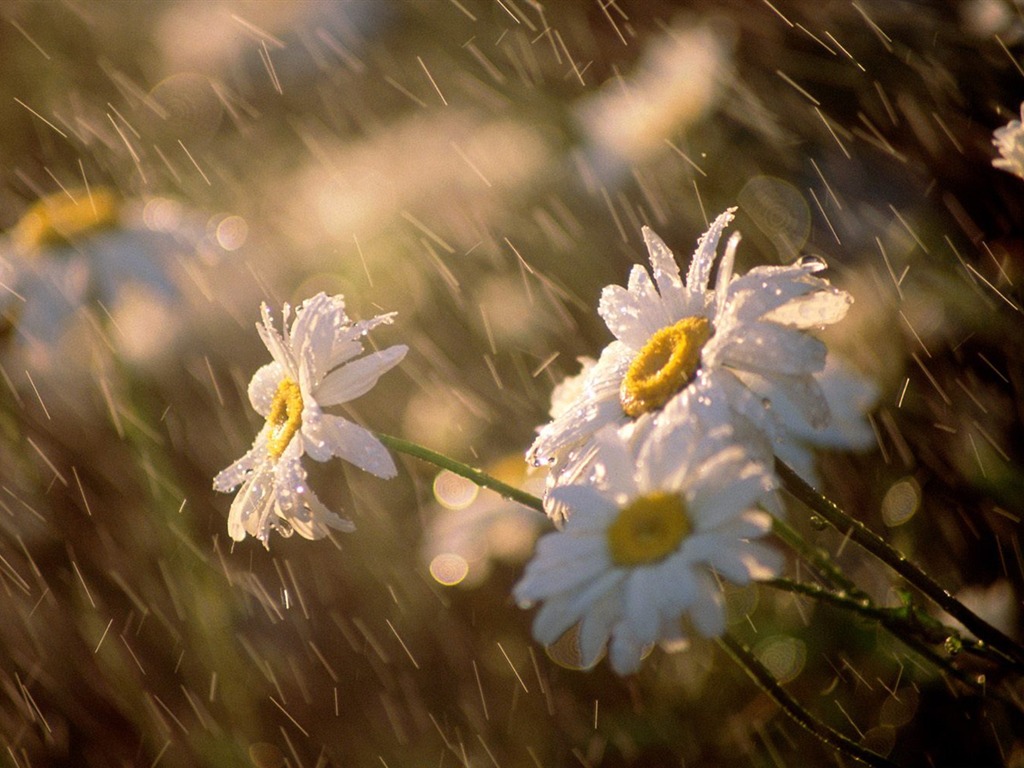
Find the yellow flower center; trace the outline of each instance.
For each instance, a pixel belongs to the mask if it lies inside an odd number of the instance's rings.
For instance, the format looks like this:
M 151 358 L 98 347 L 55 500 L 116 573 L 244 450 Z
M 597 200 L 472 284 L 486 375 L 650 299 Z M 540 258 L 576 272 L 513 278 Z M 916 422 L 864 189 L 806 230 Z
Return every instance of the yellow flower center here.
M 44 246 L 73 240 L 80 235 L 117 225 L 119 208 L 116 196 L 108 189 L 100 187 L 88 191 L 81 189 L 71 191 L 74 198 L 62 192 L 43 197 L 28 208 L 14 228 L 14 237 L 17 244 L 27 251 L 34 251 Z
M 299 385 L 293 379 L 285 378 L 280 382 L 270 407 L 266 422 L 270 429 L 267 447 L 268 453 L 271 458 L 276 460 L 282 455 L 296 431 L 300 428 L 302 421 L 301 416 L 303 408 L 303 402 Z
M 611 558 L 615 565 L 629 567 L 645 565 L 658 562 L 677 550 L 680 544 L 693 528 L 680 494 L 656 492 L 637 498 L 621 509 L 606 532 Z
M 704 316 L 690 316 L 655 332 L 633 360 L 628 369 L 620 388 L 620 402 L 625 413 L 634 418 L 661 407 L 676 393 L 691 381 L 700 363 L 701 350 L 712 335 L 710 322 Z

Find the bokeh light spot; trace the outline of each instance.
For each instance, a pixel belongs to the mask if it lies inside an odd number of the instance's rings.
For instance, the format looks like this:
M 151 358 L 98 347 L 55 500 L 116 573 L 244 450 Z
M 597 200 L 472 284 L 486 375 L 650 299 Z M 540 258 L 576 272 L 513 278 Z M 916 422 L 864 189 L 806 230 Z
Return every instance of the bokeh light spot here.
M 584 666 L 579 643 L 579 625 L 577 624 L 564 633 L 555 643 L 545 647 L 546 655 L 555 663 L 564 668 L 576 671 L 582 671 L 592 668 L 603 657 L 604 653 L 599 654 L 593 665 Z
M 273 744 L 266 742 L 257 742 L 250 745 L 249 750 L 249 757 L 252 764 L 258 768 L 283 768 L 286 764 L 286 758 L 280 749 Z
M 883 522 L 889 527 L 895 527 L 903 524 L 910 520 L 918 510 L 921 498 L 921 490 L 917 481 L 911 476 L 898 481 L 892 485 L 884 496 L 881 507 Z
M 478 486 L 466 479 L 445 469 L 436 476 L 433 486 L 434 495 L 439 503 L 446 508 L 455 510 L 464 509 L 475 501 L 479 492 Z
M 429 566 L 430 573 L 437 582 L 445 586 L 455 586 L 465 579 L 469 570 L 469 565 L 466 559 L 456 553 L 443 553 L 434 557 Z
M 796 678 L 802 671 L 806 662 L 806 646 L 801 640 L 786 636 L 776 636 L 765 640 L 756 647 L 756 654 L 759 659 L 781 683 L 787 683 Z
M 227 251 L 233 251 L 243 246 L 247 240 L 248 232 L 248 224 L 243 217 L 236 215 L 230 215 L 223 218 L 216 227 L 216 238 L 219 245 Z

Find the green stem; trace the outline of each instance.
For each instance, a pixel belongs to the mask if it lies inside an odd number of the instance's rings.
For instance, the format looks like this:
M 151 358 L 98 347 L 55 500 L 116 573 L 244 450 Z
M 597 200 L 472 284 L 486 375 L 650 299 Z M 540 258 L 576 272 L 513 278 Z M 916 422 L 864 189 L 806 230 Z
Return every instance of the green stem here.
M 905 608 L 882 608 L 874 605 L 869 601 L 831 592 L 815 585 L 778 578 L 757 583 L 779 590 L 806 596 L 841 609 L 850 611 L 866 619 L 877 622 L 887 630 L 902 643 L 935 666 L 953 677 L 978 694 L 991 696 L 1016 710 L 1022 710 L 1020 703 L 1011 700 L 995 687 L 987 687 L 978 677 L 954 666 L 950 660 L 927 645 L 935 640 L 926 634 L 941 627 L 943 635 L 955 635 L 955 630 L 938 624 L 934 627 L 922 625 L 920 616 L 912 606 Z M 990 648 L 981 644 L 965 643 L 963 651 L 993 660 Z M 1004 660 L 1000 656 L 996 661 Z
M 541 513 L 545 512 L 541 499 L 505 483 L 482 471 L 417 444 L 394 436 L 378 433 L 377 436 L 384 445 L 395 451 L 409 455 L 450 471 L 469 480 L 477 485 L 494 491 L 505 497 Z
M 780 519 L 773 517 L 772 528 L 774 534 L 816 570 L 819 574 L 830 586 L 843 590 L 852 597 L 863 598 L 867 596 L 859 587 L 836 566 L 826 551 L 812 545 L 803 538 L 796 530 Z
M 868 620 L 877 622 L 904 642 L 909 638 L 929 644 L 940 644 L 952 637 L 960 640 L 962 651 L 1004 665 L 1007 660 L 985 644 L 960 639 L 958 630 L 947 626 L 921 611 L 911 602 L 899 607 L 882 607 L 875 604 L 866 596 L 833 592 L 815 584 L 793 581 L 783 577 L 757 582 L 774 589 L 802 595 L 856 614 Z M 945 659 L 939 656 L 945 668 L 952 673 L 959 671 Z M 1010 662 L 1010 667 L 1020 672 L 1020 667 Z
M 785 463 L 776 458 L 775 463 L 776 471 L 789 492 L 827 522 L 888 565 L 970 631 L 981 641 L 987 643 L 1016 662 L 1024 662 L 1024 648 L 971 611 L 919 567 L 890 545 L 861 522 L 853 518 L 813 488 Z
M 815 717 L 784 689 L 771 673 L 754 655 L 747 646 L 727 633 L 717 640 L 727 654 L 795 721 L 805 729 L 828 745 L 847 756 L 877 768 L 895 768 L 895 764 L 887 759 L 853 741 Z

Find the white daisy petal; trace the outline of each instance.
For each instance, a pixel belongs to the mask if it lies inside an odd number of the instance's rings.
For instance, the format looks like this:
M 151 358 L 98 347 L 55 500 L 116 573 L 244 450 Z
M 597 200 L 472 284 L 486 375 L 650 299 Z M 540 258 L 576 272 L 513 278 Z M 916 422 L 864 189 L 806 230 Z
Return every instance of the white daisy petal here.
M 699 239 L 697 248 L 691 261 L 687 276 L 686 283 L 687 290 L 691 293 L 703 293 L 707 289 L 711 270 L 715 261 L 717 248 L 721 235 L 725 228 L 733 219 L 736 208 L 731 208 L 718 216 L 705 233 Z
M 818 372 L 824 368 L 827 350 L 823 342 L 812 336 L 794 329 L 772 323 L 758 322 L 736 329 L 728 338 L 706 348 L 706 353 L 722 365 L 740 369 L 789 375 Z
M 259 368 L 253 376 L 248 386 L 248 395 L 250 403 L 255 411 L 266 418 L 270 410 L 273 399 L 281 382 L 287 375 L 284 368 L 275 360 Z
M 321 442 L 332 456 L 337 456 L 372 474 L 385 479 L 393 477 L 398 473 L 393 458 L 377 437 L 364 428 L 340 417 L 325 414 L 319 420 L 318 429 L 312 434 L 304 427 L 304 437 L 314 442 Z
M 366 320 L 353 322 L 349 325 L 337 328 L 334 342 L 327 368 L 332 369 L 363 352 L 363 346 L 358 340 L 367 335 L 370 331 L 379 326 L 392 323 L 397 313 L 389 313 Z
M 608 424 L 624 423 L 625 419 L 619 400 L 619 389 L 625 370 L 629 366 L 630 356 L 627 349 L 620 342 L 614 342 L 605 349 L 600 359 L 589 372 L 582 397 L 542 430 L 527 454 L 527 460 L 535 465 L 554 462 L 557 456 L 574 443 L 578 443 Z
M 719 637 L 724 633 L 726 626 L 726 621 L 723 596 L 715 583 L 709 576 L 704 577 L 701 591 L 702 597 L 693 607 L 690 612 L 694 625 L 701 634 L 706 637 Z
M 395 345 L 384 350 L 366 355 L 336 369 L 325 377 L 315 392 L 318 403 L 323 407 L 346 403 L 364 394 L 374 386 L 382 374 L 396 366 L 406 355 L 408 347 L 404 345 Z
M 221 492 L 230 492 L 241 484 L 246 477 L 266 454 L 266 443 L 265 436 L 262 432 L 257 438 L 252 447 L 243 456 L 216 475 L 213 482 L 214 489 Z
M 716 463 L 708 461 L 707 470 L 691 488 L 690 509 L 699 530 L 710 530 L 734 518 L 763 500 L 772 490 L 773 485 L 767 468 L 747 460 L 747 456 L 739 455 Z
M 638 670 L 646 645 L 635 636 L 630 625 L 621 621 L 615 628 L 609 651 L 610 658 L 613 669 L 620 675 L 633 674 Z
M 298 377 L 298 365 L 292 353 L 291 346 L 286 343 L 274 326 L 268 306 L 264 303 L 261 307 L 262 323 L 257 323 L 257 331 L 274 360 L 280 364 L 286 371 L 288 376 L 297 381 Z
M 590 485 L 570 485 L 553 488 L 549 495 L 553 500 L 565 505 L 574 512 L 580 512 L 580 519 L 573 526 L 572 530 L 585 529 L 586 521 L 591 520 L 602 522 L 609 511 L 613 510 L 617 507 L 607 494 Z M 575 514 L 572 519 L 576 518 Z
M 852 298 L 844 292 L 836 292 L 825 290 L 818 290 L 811 294 L 791 301 L 775 310 L 762 314 L 762 319 L 800 329 L 809 329 L 837 323 L 845 317 L 852 303 Z
M 658 569 L 653 567 L 640 567 L 633 570 L 626 582 L 626 588 L 624 598 L 623 623 L 628 624 L 631 632 L 643 645 L 653 643 L 657 638 L 657 631 L 660 624 L 658 594 Z
M 617 339 L 632 349 L 637 350 L 643 346 L 651 332 L 641 320 L 641 312 L 638 298 L 631 292 L 621 286 L 612 285 L 604 287 L 599 301 L 598 312 L 608 328 Z
M 290 336 L 293 352 L 297 360 L 303 361 L 299 371 L 303 388 L 309 392 L 315 389 L 329 369 L 330 359 L 337 328 L 346 324 L 347 319 L 344 313 L 344 303 L 323 293 L 319 293 L 299 306 L 291 329 Z
M 572 626 L 598 601 L 607 593 L 615 589 L 624 580 L 625 574 L 615 569 L 602 574 L 579 589 L 560 593 L 551 601 L 545 604 L 535 619 L 534 628 L 535 637 L 544 644 L 550 644 L 554 642 Z M 551 606 L 553 610 L 544 610 Z
M 679 268 L 674 255 L 665 243 L 651 228 L 644 226 L 641 231 L 649 253 L 650 262 L 654 279 L 663 298 L 674 292 L 681 292 L 684 287 Z
M 303 503 L 308 510 L 308 517 L 304 519 L 292 517 L 290 521 L 295 532 L 304 538 L 313 540 L 325 537 L 331 528 L 345 532 L 355 531 L 355 525 L 349 520 L 342 518 L 327 508 L 311 490 L 307 490 L 303 495 Z
M 608 639 L 615 624 L 619 621 L 621 614 L 621 608 L 615 592 L 609 592 L 593 604 L 589 612 L 585 615 L 580 623 L 578 638 L 582 666 L 587 667 L 595 664 Z

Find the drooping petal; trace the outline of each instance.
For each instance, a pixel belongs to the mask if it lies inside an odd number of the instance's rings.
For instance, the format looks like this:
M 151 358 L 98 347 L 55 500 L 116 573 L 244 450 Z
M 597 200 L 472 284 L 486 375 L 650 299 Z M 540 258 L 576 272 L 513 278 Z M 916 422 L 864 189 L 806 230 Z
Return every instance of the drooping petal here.
M 322 450 L 315 455 L 311 449 L 309 454 L 314 458 L 318 455 L 337 456 L 374 475 L 386 479 L 393 477 L 397 474 L 397 469 L 391 455 L 377 437 L 368 430 L 344 418 L 323 413 L 314 426 L 307 422 L 302 425 L 302 437 L 307 443 L 321 446 Z
M 228 519 L 229 534 L 233 540 L 242 541 L 247 533 L 266 543 L 269 535 L 269 527 L 275 501 L 272 485 L 272 470 L 265 464 L 261 464 L 243 484 L 232 503 Z
M 265 434 L 261 432 L 250 449 L 240 458 L 216 475 L 213 482 L 214 489 L 221 492 L 229 492 L 236 488 L 263 458 L 266 454 L 266 443 Z
M 407 353 L 408 347 L 404 345 L 395 345 L 384 350 L 366 355 L 345 364 L 328 374 L 314 392 L 317 401 L 323 408 L 348 402 L 364 394 L 372 388 L 383 374 L 397 365 Z
M 303 518 L 292 518 L 290 522 L 295 532 L 304 538 L 313 540 L 325 537 L 330 527 L 347 533 L 355 530 L 355 525 L 349 520 L 343 518 L 328 509 L 319 499 L 313 491 L 307 489 L 302 498 L 302 502 L 308 511 L 308 515 Z

